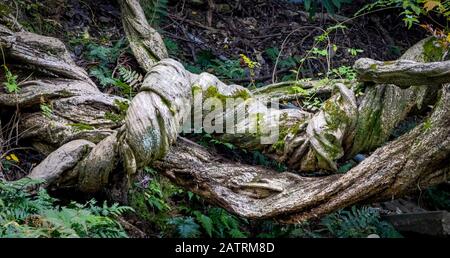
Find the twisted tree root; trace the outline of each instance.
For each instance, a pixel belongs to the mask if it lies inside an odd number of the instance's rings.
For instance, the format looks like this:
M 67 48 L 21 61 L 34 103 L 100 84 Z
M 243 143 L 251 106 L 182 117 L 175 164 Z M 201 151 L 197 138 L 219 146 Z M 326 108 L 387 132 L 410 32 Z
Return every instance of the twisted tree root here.
M 213 92 L 215 97 L 222 98 L 245 96 L 251 99 L 263 97 L 259 102 L 266 103 L 263 95 L 272 93 L 251 92 L 238 85 L 225 85 L 214 76 L 206 73 L 195 75 L 186 71 L 180 63 L 169 59 L 158 60 L 165 57 L 160 40 L 145 20 L 138 2 L 134 0 L 122 0 L 121 4 L 124 15 L 124 26 L 138 60 L 148 72 L 140 91 L 131 102 L 121 98 L 101 93 L 83 70 L 73 64 L 61 42 L 30 33 L 14 32 L 0 25 L 0 44 L 7 54 L 7 60 L 30 65 L 44 73 L 21 84 L 22 90 L 12 98 L 8 93 L 0 92 L 0 107 L 17 106 L 23 110 L 21 129 L 26 132 L 25 138 L 33 143 L 37 149 L 50 155 L 28 176 L 47 180 L 47 185 L 57 187 L 75 187 L 86 192 L 106 191 L 120 174 L 122 180 L 129 182 L 138 169 L 148 165 L 154 166 L 176 183 L 241 216 L 252 218 L 275 218 L 291 223 L 321 215 L 354 203 L 395 197 L 413 190 L 444 181 L 449 170 L 450 137 L 449 124 L 450 89 L 448 83 L 442 87 L 441 96 L 427 124 L 416 127 L 413 131 L 378 149 L 368 158 L 344 175 L 332 175 L 318 178 L 304 177 L 288 172 L 281 173 L 255 166 L 240 164 L 216 157 L 194 143 L 177 138 L 184 116 L 190 113 L 197 89 L 206 97 Z M 359 105 L 351 89 L 353 83 L 333 82 L 330 86 L 338 90 L 316 115 L 295 109 L 274 110 L 274 113 L 285 118 L 277 125 L 269 118 L 262 121 L 263 127 L 280 126 L 281 130 L 286 129 L 281 138 L 283 148 L 273 148 L 278 144 L 262 145 L 258 134 L 224 134 L 220 136 L 242 146 L 259 149 L 286 163 L 295 171 L 308 171 L 320 169 L 336 170 L 336 160 L 360 151 L 373 149 L 385 141 L 397 124 L 416 106 L 424 103 L 426 94 L 420 87 L 403 90 L 393 85 L 369 85 Z M 43 98 L 54 106 L 51 116 L 45 116 L 32 108 Z M 130 104 L 123 121 L 112 121 L 107 117 L 123 115 L 120 106 Z M 402 72 L 387 81 L 406 86 Z M 83 130 L 76 130 L 73 125 L 84 125 Z M 366 70 L 360 66 L 358 72 L 364 75 Z M 417 66 L 431 68 L 425 64 L 413 63 Z M 234 126 L 248 126 L 245 121 Z

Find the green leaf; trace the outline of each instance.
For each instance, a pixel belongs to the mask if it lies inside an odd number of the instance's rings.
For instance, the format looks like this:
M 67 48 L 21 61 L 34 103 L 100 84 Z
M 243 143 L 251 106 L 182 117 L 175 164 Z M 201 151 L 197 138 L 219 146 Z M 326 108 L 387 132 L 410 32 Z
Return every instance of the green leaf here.
M 17 75 L 13 75 L 6 65 L 3 65 L 4 70 L 5 74 L 6 82 L 3 83 L 8 94 L 9 93 L 16 93 L 20 91 L 17 81 L 18 76 Z
M 205 215 L 200 213 L 199 211 L 195 211 L 194 214 L 195 215 L 197 219 L 210 237 L 212 237 L 213 226 L 213 222 L 212 222 L 211 218 Z
M 233 144 L 225 142 L 226 143 L 221 143 L 229 149 L 234 149 L 235 147 Z
M 176 218 L 169 220 L 169 224 L 175 225 L 176 227 L 177 232 L 181 238 L 192 238 L 200 236 L 200 226 L 196 223 L 192 217 L 176 217 Z

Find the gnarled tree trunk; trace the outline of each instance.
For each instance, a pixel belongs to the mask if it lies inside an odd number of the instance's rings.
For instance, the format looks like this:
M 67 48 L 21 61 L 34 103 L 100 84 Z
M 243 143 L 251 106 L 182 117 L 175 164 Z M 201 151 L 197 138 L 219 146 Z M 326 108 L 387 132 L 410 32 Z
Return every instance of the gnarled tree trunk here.
M 450 137 L 450 81 L 447 62 L 424 63 L 421 59 L 422 51 L 408 51 L 401 60 L 386 63 L 365 59 L 358 61 L 355 67 L 361 76 L 360 82 L 332 81 L 319 91 L 332 95 L 319 112 L 312 113 L 296 109 L 272 110 L 272 114 L 280 118 L 280 122 L 275 124 L 271 116 L 263 117 L 257 127 L 266 128 L 279 127 L 280 133 L 274 144 L 260 144 L 264 133 L 221 134 L 217 136 L 243 147 L 259 149 L 289 166 L 291 172 L 280 173 L 260 167 L 236 163 L 216 156 L 196 144 L 178 136 L 184 117 L 191 112 L 197 94 L 220 99 L 241 98 L 264 104 L 271 101 L 271 97 L 289 99 L 289 86 L 273 85 L 251 92 L 238 85 L 227 85 L 208 73 L 192 74 L 176 61 L 169 59 L 159 34 L 148 25 L 137 0 L 120 0 L 124 27 L 133 52 L 147 75 L 138 93 L 131 101 L 100 92 L 84 71 L 72 62 L 63 44 L 58 40 L 23 31 L 19 26 L 11 28 L 0 24 L 0 45 L 5 52 L 8 64 L 24 69 L 30 68 L 40 72 L 20 84 L 21 91 L 13 94 L 0 91 L 0 108 L 18 107 L 21 113 L 20 129 L 24 132 L 24 137 L 48 157 L 30 173 L 29 177 L 44 179 L 49 187 L 75 187 L 85 192 L 107 191 L 115 198 L 119 197 L 138 170 L 150 164 L 177 184 L 190 190 L 238 215 L 251 218 L 264 218 L 275 217 L 290 223 L 325 214 L 354 203 L 392 198 L 444 181 L 449 171 Z M 428 120 L 403 136 L 382 146 L 394 129 L 411 111 L 432 103 L 438 91 L 439 98 Z M 345 174 L 333 174 L 323 177 L 305 177 L 292 172 L 307 172 L 321 170 L 336 171 L 337 160 L 364 151 L 377 149 L 371 156 Z M 34 108 L 43 101 L 52 105 L 52 115 L 43 115 Z M 356 85 L 363 82 L 366 89 L 364 96 L 358 100 L 353 91 Z M 236 121 L 235 128 L 250 126 L 247 121 Z M 303 87 L 317 90 L 310 86 L 318 82 L 305 82 Z

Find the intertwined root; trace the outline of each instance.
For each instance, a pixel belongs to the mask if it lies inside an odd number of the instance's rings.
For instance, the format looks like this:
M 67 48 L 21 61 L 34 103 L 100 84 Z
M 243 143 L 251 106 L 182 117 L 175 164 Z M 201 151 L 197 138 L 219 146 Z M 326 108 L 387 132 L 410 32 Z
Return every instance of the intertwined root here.
M 386 142 L 394 127 L 414 109 L 424 105 L 429 96 L 441 89 L 440 97 L 429 120 L 432 125 L 425 130 L 420 126 L 396 140 L 378 149 L 368 158 L 344 175 L 332 175 L 324 177 L 304 177 L 288 172 L 280 173 L 259 167 L 240 164 L 216 157 L 201 147 L 184 139 L 177 138 L 184 117 L 191 112 L 196 93 L 220 99 L 243 97 L 256 102 L 266 103 L 269 96 L 289 93 L 272 86 L 252 92 L 238 85 L 227 85 L 208 73 L 196 75 L 189 72 L 177 61 L 165 58 L 167 54 L 158 33 L 149 26 L 137 0 L 122 0 L 121 4 L 124 26 L 135 56 L 147 74 L 138 94 L 130 101 L 100 92 L 83 69 L 74 64 L 64 46 L 59 40 L 21 31 L 14 31 L 0 24 L 0 44 L 7 54 L 7 60 L 28 65 L 40 71 L 42 76 L 29 79 L 19 86 L 23 89 L 14 95 L 0 91 L 0 107 L 19 107 L 22 113 L 20 126 L 25 138 L 43 153 L 48 154 L 47 158 L 30 173 L 29 177 L 43 179 L 49 187 L 75 187 L 84 192 L 95 192 L 107 190 L 118 183 L 126 190 L 127 183 L 138 170 L 148 165 L 154 166 L 176 183 L 239 215 L 254 218 L 278 217 L 286 222 L 294 222 L 323 214 L 357 202 L 394 197 L 415 189 L 444 181 L 449 170 L 450 136 L 449 91 L 448 62 L 426 63 L 411 60 L 419 60 L 420 52 L 408 52 L 402 60 L 386 63 L 365 59 L 359 60 L 355 67 L 363 80 L 382 84 L 368 85 L 364 96 L 358 103 L 351 88 L 359 82 L 332 81 L 326 88 L 337 91 L 316 115 L 296 109 L 271 110 L 282 120 L 262 119 L 260 125 L 264 128 L 279 127 L 280 136 L 276 143 L 269 145 L 261 144 L 261 134 L 223 134 L 219 136 L 239 146 L 258 149 L 287 164 L 294 171 L 336 170 L 336 161 L 343 157 L 350 157 L 358 152 L 371 150 Z M 43 98 L 52 103 L 53 111 L 46 115 L 33 109 Z M 123 116 L 123 106 L 129 106 L 123 119 L 111 120 L 110 115 Z M 414 81 L 428 86 L 410 87 Z M 236 122 L 235 127 L 247 126 L 246 122 Z M 399 84 L 403 89 L 391 84 Z M 225 117 L 235 115 L 226 113 Z

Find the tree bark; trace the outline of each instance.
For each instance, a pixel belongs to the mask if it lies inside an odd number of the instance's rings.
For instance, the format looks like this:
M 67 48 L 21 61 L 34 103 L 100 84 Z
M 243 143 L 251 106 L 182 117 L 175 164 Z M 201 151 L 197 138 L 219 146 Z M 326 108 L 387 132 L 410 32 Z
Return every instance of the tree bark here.
M 393 84 L 402 87 L 408 88 L 412 85 L 429 85 L 433 86 L 450 82 L 450 61 L 423 63 L 407 60 L 399 60 L 386 62 L 378 61 L 367 58 L 362 58 L 355 62 L 354 67 L 359 74 L 359 80 L 362 81 L 374 82 L 380 84 Z
M 196 92 L 219 99 L 245 97 L 264 104 L 270 102 L 270 97 L 281 98 L 289 95 L 289 87 L 273 86 L 251 92 L 238 85 L 226 85 L 211 74 L 205 73 L 198 75 L 186 71 L 182 65 L 174 60 L 164 58 L 166 53 L 159 35 L 147 23 L 137 0 L 122 0 L 121 4 L 125 30 L 137 60 L 148 73 L 138 93 L 131 101 L 100 92 L 84 70 L 74 64 L 64 46 L 59 40 L 21 31 L 14 31 L 0 24 L 0 46 L 5 50 L 7 61 L 17 65 L 28 65 L 41 73 L 20 84 L 21 92 L 11 94 L 0 90 L 0 108 L 19 107 L 22 115 L 20 127 L 24 133 L 23 137 L 48 157 L 30 173 L 29 177 L 44 179 L 49 187 L 75 187 L 85 192 L 109 191 L 112 196 L 120 196 L 114 189 L 124 191 L 138 170 L 150 164 L 176 183 L 190 190 L 238 215 L 250 218 L 276 218 L 288 224 L 318 216 L 355 203 L 391 198 L 444 181 L 449 171 L 450 138 L 449 125 L 450 89 L 444 78 L 446 62 L 428 64 L 421 62 L 395 61 L 395 66 L 383 66 L 378 74 L 364 59 L 357 64 L 358 72 L 368 81 L 384 80 L 405 87 L 410 83 L 405 78 L 412 75 L 420 79 L 414 85 L 425 83 L 419 72 L 426 69 L 428 74 L 437 74 L 433 89 L 441 93 L 430 118 L 407 134 L 379 148 L 359 165 L 343 175 L 334 174 L 323 177 L 307 177 L 289 172 L 279 173 L 269 169 L 232 162 L 210 153 L 203 148 L 177 136 L 185 115 L 191 111 Z M 353 92 L 358 82 L 331 81 L 324 87 L 329 93 L 336 91 L 316 114 L 296 109 L 273 110 L 275 114 L 283 118 L 277 125 L 268 117 L 262 121 L 262 128 L 278 126 L 283 133 L 275 144 L 265 145 L 260 142 L 261 134 L 223 134 L 217 136 L 243 147 L 260 150 L 289 165 L 291 171 L 304 172 L 321 170 L 336 171 L 336 161 L 363 151 L 372 150 L 386 142 L 393 129 L 417 106 L 433 103 L 425 101 L 430 94 L 423 86 L 401 89 L 395 85 L 365 84 L 366 90 L 362 99 L 357 100 Z M 43 99 L 53 106 L 52 115 L 44 115 L 35 108 Z M 404 59 L 414 60 L 418 55 L 410 52 Z M 122 118 L 118 122 L 107 118 L 112 114 Z M 303 88 L 311 88 L 316 82 L 305 82 Z M 405 73 L 404 65 L 414 68 L 412 73 Z M 236 122 L 235 127 L 248 126 L 248 124 Z M 129 105 L 125 115 L 122 107 Z
M 450 170 L 450 90 L 450 83 L 443 87 L 442 97 L 429 119 L 430 128 L 423 123 L 409 133 L 378 149 L 368 158 L 345 174 L 322 177 L 303 177 L 287 172 L 279 173 L 258 167 L 227 162 L 209 153 L 197 145 L 179 141 L 162 161 L 158 161 L 153 164 L 178 185 L 182 185 L 190 190 L 238 215 L 251 218 L 276 218 L 285 223 L 294 223 L 323 215 L 356 203 L 392 199 L 412 191 L 424 189 L 434 184 L 445 181 Z

